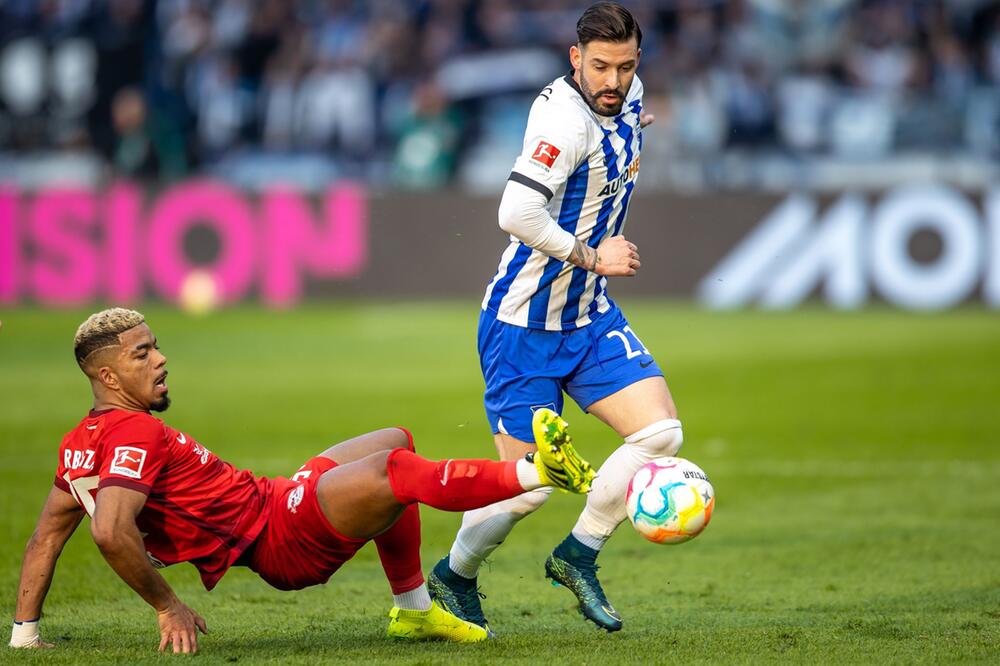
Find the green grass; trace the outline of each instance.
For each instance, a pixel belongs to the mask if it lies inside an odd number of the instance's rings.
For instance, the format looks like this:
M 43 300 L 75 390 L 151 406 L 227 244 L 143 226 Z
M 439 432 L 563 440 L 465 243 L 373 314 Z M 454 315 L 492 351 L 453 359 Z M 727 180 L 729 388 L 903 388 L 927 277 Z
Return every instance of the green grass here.
M 232 570 L 211 594 L 201 589 L 193 568 L 182 564 L 164 572 L 183 600 L 205 615 L 212 633 L 202 641 L 201 662 L 389 662 L 415 664 L 512 660 L 526 663 L 989 662 L 1000 662 L 1000 315 L 974 309 L 929 316 L 878 310 L 849 314 L 825 312 L 710 314 L 677 304 L 638 302 L 625 305 L 633 326 L 664 367 L 686 428 L 684 453 L 710 474 L 719 498 L 713 522 L 701 537 L 680 547 L 654 547 L 624 525 L 601 557 L 603 582 L 626 621 L 623 632 L 605 636 L 582 622 L 567 591 L 546 585 L 541 562 L 574 522 L 582 500 L 559 493 L 544 509 L 521 524 L 481 576 L 487 613 L 501 638 L 482 646 L 399 644 L 383 638 L 389 594 L 371 545 L 324 586 L 293 594 L 272 590 L 246 570 Z M 475 353 L 475 304 L 365 305 L 339 303 L 289 313 L 240 308 L 197 320 L 152 307 L 146 314 L 170 361 L 173 406 L 165 417 L 226 459 L 262 474 L 287 474 L 330 443 L 384 425 L 405 424 L 415 432 L 420 452 L 434 457 L 494 455 L 481 404 L 482 385 Z M 72 333 L 85 313 L 18 310 L 0 314 L 0 563 L 0 594 L 12 613 L 21 554 L 51 480 L 59 438 L 89 406 L 89 388 L 70 357 Z M 56 652 L 27 654 L 0 649 L 0 661 L 24 663 L 159 662 L 154 614 L 106 566 L 83 528 L 64 552 L 46 608 L 42 635 L 59 643 Z M 618 444 L 609 430 L 572 407 L 567 414 L 583 454 L 598 462 Z M 424 509 L 423 551 L 426 568 L 446 551 L 461 517 Z

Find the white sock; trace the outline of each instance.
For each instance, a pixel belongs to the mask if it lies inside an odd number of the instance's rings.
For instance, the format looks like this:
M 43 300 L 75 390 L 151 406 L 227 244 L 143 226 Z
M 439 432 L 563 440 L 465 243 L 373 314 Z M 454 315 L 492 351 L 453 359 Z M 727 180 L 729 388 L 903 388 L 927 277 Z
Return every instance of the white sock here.
M 519 520 L 541 507 L 551 494 L 551 487 L 540 487 L 517 496 L 464 514 L 462 524 L 450 552 L 449 567 L 453 572 L 465 578 L 471 579 L 476 578 L 483 561 L 498 548 Z
M 516 471 L 519 482 L 525 491 L 530 491 L 544 487 L 540 479 L 537 468 L 534 463 L 520 457 L 516 462 Z
M 625 438 L 625 442 L 607 458 L 598 471 L 584 509 L 572 531 L 573 535 L 585 545 L 599 551 L 620 523 L 626 519 L 625 497 L 630 480 L 644 464 L 658 457 L 675 455 L 682 444 L 681 422 L 675 419 L 665 419 L 657 422 Z
M 423 611 L 431 609 L 431 601 L 426 583 L 422 583 L 419 587 L 399 594 L 393 594 L 393 602 L 396 607 L 405 610 L 412 610 Z
M 606 542 L 611 536 L 594 536 L 582 530 L 579 525 L 579 520 L 577 524 L 571 531 L 573 536 L 584 545 L 596 550 L 601 550 Z

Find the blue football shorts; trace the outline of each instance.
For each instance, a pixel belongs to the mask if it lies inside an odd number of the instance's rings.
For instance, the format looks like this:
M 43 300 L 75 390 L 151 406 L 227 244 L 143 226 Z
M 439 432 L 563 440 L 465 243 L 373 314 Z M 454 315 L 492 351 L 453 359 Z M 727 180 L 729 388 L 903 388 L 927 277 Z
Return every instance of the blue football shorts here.
M 664 374 L 630 326 L 619 308 L 615 307 L 596 316 L 588 326 L 568 331 L 551 331 L 521 327 L 497 320 L 493 311 L 482 310 L 478 331 L 478 345 L 481 367 L 485 381 L 485 408 L 492 432 L 508 434 L 526 442 L 534 442 L 531 424 L 533 411 L 545 406 L 562 414 L 564 391 L 585 411 L 593 403 L 645 378 Z

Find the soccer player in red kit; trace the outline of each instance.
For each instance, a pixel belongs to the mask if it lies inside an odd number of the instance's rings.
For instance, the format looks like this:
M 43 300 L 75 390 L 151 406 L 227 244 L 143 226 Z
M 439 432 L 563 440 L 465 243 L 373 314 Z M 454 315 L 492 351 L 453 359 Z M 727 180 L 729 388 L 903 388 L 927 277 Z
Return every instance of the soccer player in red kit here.
M 535 457 L 506 462 L 457 459 L 435 462 L 416 455 L 410 433 L 401 427 L 375 431 L 331 447 L 309 461 L 290 478 L 265 478 L 237 469 L 213 454 L 188 434 L 172 428 L 150 414 L 169 407 L 166 360 L 142 314 L 118 307 L 93 314 L 78 329 L 73 347 L 78 363 L 90 380 L 94 396 L 93 409 L 62 441 L 56 478 L 24 555 L 11 640 L 11 647 L 51 647 L 40 639 L 38 622 L 59 554 L 85 514 L 90 515 L 93 540 L 112 569 L 156 611 L 160 632 L 160 651 L 171 645 L 174 652 L 197 652 L 199 631 L 207 632 L 204 619 L 180 600 L 156 569 L 187 560 L 199 570 L 204 585 L 210 591 L 232 565 L 248 566 L 277 589 L 292 590 L 323 583 L 369 540 L 374 540 L 394 597 L 388 634 L 394 637 L 472 642 L 486 639 L 485 629 L 458 618 L 430 601 L 419 560 L 420 532 L 418 502 L 448 511 L 465 511 L 548 485 L 587 493 L 595 472 L 573 451 L 564 422 L 551 410 L 539 410 L 536 422 L 543 446 Z

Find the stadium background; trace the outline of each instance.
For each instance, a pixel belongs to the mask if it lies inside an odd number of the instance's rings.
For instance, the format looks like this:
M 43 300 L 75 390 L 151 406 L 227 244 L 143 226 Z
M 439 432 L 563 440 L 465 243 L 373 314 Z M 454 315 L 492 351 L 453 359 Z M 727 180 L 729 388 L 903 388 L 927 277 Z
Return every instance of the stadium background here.
M 610 288 L 666 371 L 686 428 L 685 454 L 706 468 L 719 494 L 719 511 L 705 535 L 681 548 L 655 548 L 623 528 L 602 557 L 602 579 L 627 622 L 619 636 L 597 636 L 571 610 L 569 593 L 544 586 L 539 563 L 579 510 L 579 500 L 562 496 L 517 529 L 482 577 L 489 615 L 504 637 L 486 648 L 395 645 L 382 640 L 387 592 L 368 548 L 325 587 L 294 595 L 279 593 L 237 570 L 206 596 L 189 566 L 165 572 L 183 599 L 204 614 L 214 632 L 202 645 L 210 661 L 396 660 L 647 661 L 991 661 L 1000 652 L 1000 455 L 1000 326 L 994 309 L 1000 304 L 1000 4 L 980 1 L 632 1 L 644 32 L 641 75 L 656 123 L 647 130 L 641 175 L 627 233 L 643 252 L 641 275 Z M 387 424 L 406 423 L 429 455 L 492 455 L 474 346 L 478 302 L 505 239 L 495 224 L 496 203 L 520 143 L 528 106 L 539 88 L 563 72 L 581 4 L 558 0 L 385 2 L 245 0 L 0 0 L 0 506 L 4 510 L 1 589 L 12 609 L 21 554 L 52 474 L 55 446 L 88 405 L 87 389 L 69 354 L 71 332 L 86 313 L 107 302 L 144 308 L 170 359 L 173 405 L 167 419 L 230 461 L 266 474 L 288 474 L 327 443 Z M 46 608 L 45 633 L 61 645 L 46 661 L 141 661 L 156 643 L 152 613 L 115 578 L 82 530 L 67 548 Z M 572 408 L 568 413 L 583 452 L 598 461 L 617 445 L 604 428 Z M 448 547 L 459 517 L 426 510 L 423 553 L 427 567 Z M 3 653 L 0 661 L 43 658 Z

